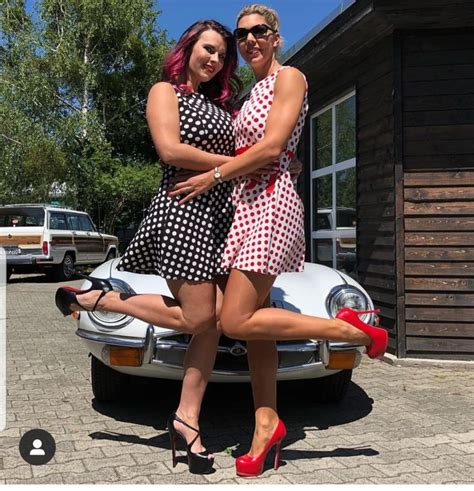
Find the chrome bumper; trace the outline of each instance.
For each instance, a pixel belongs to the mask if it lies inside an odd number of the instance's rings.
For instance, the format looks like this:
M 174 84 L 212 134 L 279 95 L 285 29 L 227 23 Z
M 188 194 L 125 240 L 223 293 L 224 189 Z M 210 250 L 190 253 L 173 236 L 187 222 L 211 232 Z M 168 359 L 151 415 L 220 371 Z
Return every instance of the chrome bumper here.
M 34 265 L 36 264 L 35 260 L 35 256 L 28 254 L 24 254 L 26 255 L 8 255 L 6 256 L 6 260 L 7 264 L 12 266 L 17 265 Z
M 12 266 L 19 265 L 17 266 L 24 265 L 31 265 L 31 266 L 47 264 L 54 264 L 53 257 L 34 254 L 20 254 L 16 255 L 10 254 L 12 255 L 6 255 L 7 264 Z
M 156 334 L 152 326 L 148 326 L 145 338 L 137 338 L 118 336 L 106 333 L 96 333 L 78 328 L 75 334 L 84 339 L 106 346 L 126 347 L 143 349 L 142 365 L 157 365 L 171 369 L 183 369 L 184 356 L 189 344 L 186 339 L 190 336 L 174 332 Z M 279 362 L 278 373 L 285 373 L 296 371 L 310 371 L 317 367 L 323 367 L 327 365 L 330 352 L 362 350 L 361 346 L 344 343 L 331 343 L 324 341 L 300 340 L 302 341 L 281 342 L 277 343 L 277 347 Z M 216 363 L 212 373 L 228 376 L 248 376 L 249 372 L 246 355 L 247 351 L 245 343 L 222 336 L 217 351 Z

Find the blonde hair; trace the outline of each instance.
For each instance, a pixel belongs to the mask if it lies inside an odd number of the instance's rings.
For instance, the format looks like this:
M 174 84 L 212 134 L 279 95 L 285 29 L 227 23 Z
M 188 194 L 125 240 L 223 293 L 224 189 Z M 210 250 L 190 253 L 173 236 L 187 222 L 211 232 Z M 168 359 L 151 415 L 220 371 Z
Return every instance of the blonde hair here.
M 249 4 L 242 8 L 238 15 L 237 20 L 237 25 L 241 18 L 253 14 L 258 14 L 263 16 L 270 27 L 276 31 L 279 31 L 280 26 L 280 22 L 278 14 L 275 10 L 271 8 L 261 4 Z
M 256 14 L 263 16 L 270 27 L 276 32 L 278 32 L 279 36 L 279 46 L 277 51 L 279 52 L 283 46 L 284 41 L 283 37 L 279 34 L 280 27 L 280 21 L 278 13 L 273 9 L 262 4 L 251 4 L 244 6 L 238 14 L 236 24 L 238 25 L 239 21 L 244 17 L 249 15 Z

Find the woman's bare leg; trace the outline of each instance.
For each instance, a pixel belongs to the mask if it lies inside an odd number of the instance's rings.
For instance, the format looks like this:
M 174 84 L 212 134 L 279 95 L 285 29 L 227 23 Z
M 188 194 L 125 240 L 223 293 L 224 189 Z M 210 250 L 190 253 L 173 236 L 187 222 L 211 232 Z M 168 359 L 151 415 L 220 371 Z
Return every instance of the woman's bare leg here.
M 218 343 L 221 332 L 218 324 L 218 317 L 222 304 L 224 287 L 227 277 L 223 277 L 218 280 L 212 301 L 215 306 L 217 317 L 217 323 L 202 333 L 194 335 L 186 352 L 184 363 L 184 373 L 180 401 L 176 412 L 179 417 L 195 428 L 199 429 L 199 418 L 204 394 L 214 365 Z M 195 438 L 196 433 L 178 422 L 175 422 L 175 428 L 183 434 L 188 442 Z M 182 288 L 172 282 L 168 282 L 171 291 L 181 302 Z M 194 452 L 201 452 L 205 450 L 199 437 L 190 449 Z M 200 301 L 208 301 L 202 295 Z
M 221 316 L 222 329 L 226 335 L 237 339 L 246 340 L 249 351 L 249 360 L 255 407 L 256 426 L 251 449 L 249 453 L 252 457 L 259 455 L 274 431 L 278 420 L 276 404 L 276 387 L 277 351 L 269 345 L 274 340 L 314 338 L 348 341 L 367 345 L 370 341 L 366 335 L 351 325 L 337 319 L 330 320 L 294 313 L 281 309 L 259 308 L 270 294 L 275 276 L 232 270 L 226 290 Z
M 256 456 L 260 454 L 275 428 L 278 423 L 279 417 L 277 411 L 277 386 L 276 381 L 278 362 L 278 355 L 275 341 L 262 341 L 254 340 L 247 342 L 248 356 L 250 371 L 254 404 L 255 408 L 255 429 L 250 451 L 247 453 L 251 456 Z M 264 303 L 263 307 L 270 307 L 270 299 L 269 295 Z
M 98 310 L 121 313 L 138 318 L 150 324 L 172 329 L 192 334 L 197 334 L 208 329 L 209 325 L 215 324 L 215 303 L 210 309 L 208 303 L 200 299 L 203 295 L 208 298 L 207 290 L 212 293 L 215 287 L 213 281 L 197 282 L 184 282 L 180 280 L 175 280 L 186 284 L 187 309 L 183 309 L 179 301 L 167 296 L 156 294 L 143 294 L 129 295 L 116 292 L 109 292 L 103 296 L 96 308 Z M 77 295 L 81 306 L 77 305 L 77 310 L 92 309 L 101 292 L 97 289 L 88 293 Z M 76 308 L 74 303 L 72 309 Z M 215 298 L 213 293 L 212 298 Z
M 286 340 L 312 338 L 350 342 L 363 345 L 370 345 L 370 338 L 364 332 L 339 319 L 326 319 L 297 313 L 282 309 L 264 308 L 257 310 L 256 301 L 257 297 L 264 298 L 269 293 L 275 278 L 274 276 L 236 270 L 232 270 L 228 282 L 221 315 L 221 321 L 223 332 L 230 337 L 242 340 Z

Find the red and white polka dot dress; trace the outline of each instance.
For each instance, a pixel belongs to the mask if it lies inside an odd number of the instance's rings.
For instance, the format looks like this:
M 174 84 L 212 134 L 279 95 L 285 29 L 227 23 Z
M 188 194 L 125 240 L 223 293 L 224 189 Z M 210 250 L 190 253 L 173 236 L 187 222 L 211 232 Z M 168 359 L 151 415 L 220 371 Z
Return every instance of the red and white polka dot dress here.
M 233 200 L 236 210 L 223 255 L 222 267 L 273 275 L 277 275 L 283 272 L 303 271 L 305 252 L 303 205 L 296 191 L 288 170 L 299 140 L 308 108 L 306 94 L 297 123 L 289 139 L 286 150 L 279 155 L 279 168 L 274 174 L 268 175 L 261 183 L 246 177 L 239 179 L 234 189 Z M 274 87 L 279 72 L 286 67 L 281 68 L 255 84 L 248 98 L 234 122 L 236 145 L 236 154 L 242 153 L 263 138 L 267 119 L 273 101 Z

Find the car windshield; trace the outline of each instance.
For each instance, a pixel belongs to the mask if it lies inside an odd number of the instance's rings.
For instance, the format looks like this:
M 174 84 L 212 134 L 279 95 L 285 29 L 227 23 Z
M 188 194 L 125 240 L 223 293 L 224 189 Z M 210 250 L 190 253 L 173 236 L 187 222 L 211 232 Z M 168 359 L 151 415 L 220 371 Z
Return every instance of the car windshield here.
M 44 226 L 44 220 L 45 212 L 43 208 L 23 207 L 8 207 L 0 208 L 0 227 L 23 227 Z

